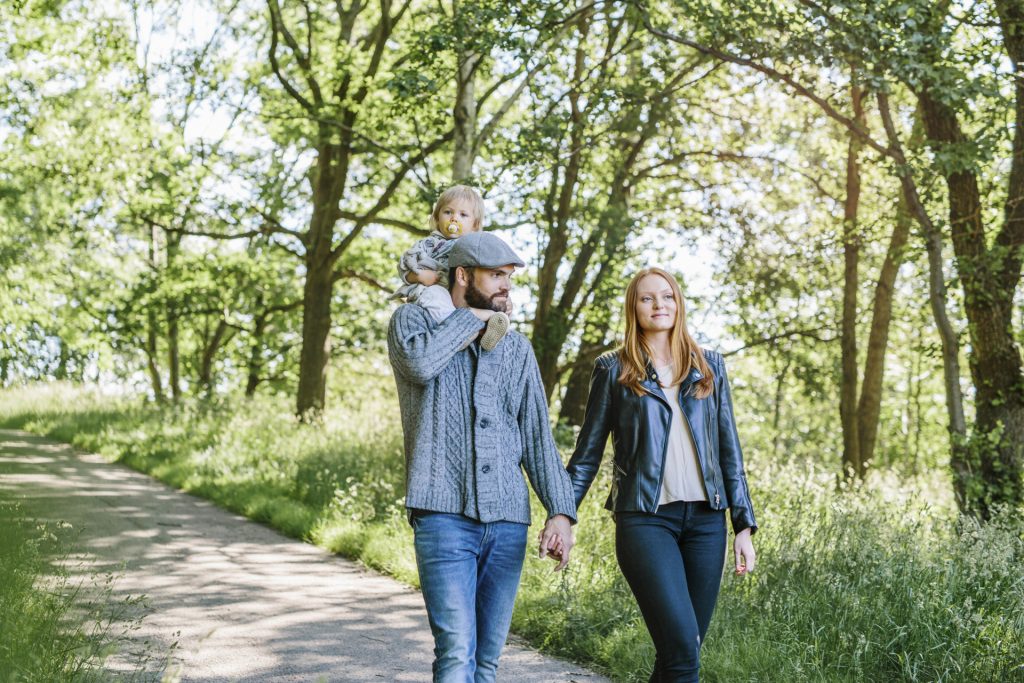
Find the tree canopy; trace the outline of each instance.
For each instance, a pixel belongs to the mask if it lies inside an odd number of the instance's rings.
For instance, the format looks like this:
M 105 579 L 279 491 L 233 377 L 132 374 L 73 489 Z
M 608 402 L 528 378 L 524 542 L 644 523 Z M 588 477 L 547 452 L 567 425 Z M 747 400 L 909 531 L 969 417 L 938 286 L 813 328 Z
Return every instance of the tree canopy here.
M 427 216 L 440 188 L 462 180 L 480 188 L 488 207 L 487 228 L 510 240 L 529 261 L 516 285 L 514 323 L 533 343 L 547 392 L 562 422 L 580 423 L 593 359 L 617 344 L 624 282 L 641 265 L 666 264 L 686 285 L 692 330 L 701 342 L 724 349 L 741 368 L 758 445 L 785 456 L 827 460 L 845 477 L 861 478 L 871 462 L 913 467 L 949 465 L 960 506 L 986 517 L 997 506 L 1024 502 L 1024 388 L 1021 274 L 1024 234 L 1024 7 L 1011 0 L 780 1 L 739 5 L 701 0 L 650 0 L 499 3 L 493 0 L 319 1 L 119 0 L 97 7 L 72 0 L 23 0 L 0 9 L 0 384 L 64 377 L 142 387 L 153 400 L 269 391 L 293 396 L 297 414 L 313 421 L 329 400 L 332 369 L 343 357 L 379 365 L 399 255 L 427 232 Z

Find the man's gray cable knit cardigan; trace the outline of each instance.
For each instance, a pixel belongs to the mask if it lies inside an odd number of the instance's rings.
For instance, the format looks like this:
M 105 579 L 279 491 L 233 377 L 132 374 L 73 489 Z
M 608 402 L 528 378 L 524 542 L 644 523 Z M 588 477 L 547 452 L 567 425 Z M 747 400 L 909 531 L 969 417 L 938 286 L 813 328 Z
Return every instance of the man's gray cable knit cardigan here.
M 535 356 L 527 338 L 511 330 L 491 352 L 482 351 L 474 341 L 483 324 L 469 309 L 458 309 L 438 325 L 422 307 L 405 303 L 394 312 L 389 326 L 388 345 L 400 401 L 406 461 L 406 504 L 407 508 L 462 514 L 482 522 L 505 521 L 530 524 L 529 494 L 522 472 L 523 468 L 549 515 L 562 514 L 576 520 L 573 490 L 550 431 L 546 401 Z

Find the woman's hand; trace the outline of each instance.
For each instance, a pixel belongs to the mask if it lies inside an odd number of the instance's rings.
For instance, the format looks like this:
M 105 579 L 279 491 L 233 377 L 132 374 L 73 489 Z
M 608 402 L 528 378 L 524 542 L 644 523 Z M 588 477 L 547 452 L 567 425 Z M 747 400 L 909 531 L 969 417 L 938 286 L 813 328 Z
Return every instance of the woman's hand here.
M 746 528 L 735 535 L 734 543 L 735 563 L 735 575 L 741 576 L 754 570 L 756 563 L 756 554 L 751 539 L 751 528 Z

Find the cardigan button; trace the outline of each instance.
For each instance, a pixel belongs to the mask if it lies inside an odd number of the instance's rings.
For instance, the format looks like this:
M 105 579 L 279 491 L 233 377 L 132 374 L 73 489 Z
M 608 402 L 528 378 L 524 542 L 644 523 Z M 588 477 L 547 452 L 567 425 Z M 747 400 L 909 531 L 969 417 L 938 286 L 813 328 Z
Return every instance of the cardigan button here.
M 489 420 L 487 418 L 483 418 L 480 422 L 480 427 L 484 429 L 486 429 L 490 424 Z
M 490 469 L 490 465 L 485 465 L 481 468 L 481 472 L 485 474 L 489 472 L 491 468 Z

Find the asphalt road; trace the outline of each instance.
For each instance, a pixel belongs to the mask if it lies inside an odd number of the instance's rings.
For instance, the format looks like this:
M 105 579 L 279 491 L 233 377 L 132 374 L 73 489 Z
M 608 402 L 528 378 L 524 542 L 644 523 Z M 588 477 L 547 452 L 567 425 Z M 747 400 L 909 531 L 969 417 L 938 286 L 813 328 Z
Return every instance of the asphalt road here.
M 75 574 L 115 573 L 114 596 L 145 595 L 147 606 L 135 615 L 143 618 L 126 653 L 146 642 L 152 659 L 143 671 L 143 680 L 159 680 L 162 669 L 170 680 L 215 682 L 230 681 L 430 681 L 432 642 L 420 593 L 389 578 L 219 508 L 96 455 L 81 453 L 69 446 L 19 431 L 0 430 L 0 498 L 20 500 L 27 512 L 40 519 L 68 521 L 77 531 L 79 555 L 71 559 Z M 580 667 L 510 643 L 505 649 L 498 674 L 500 681 L 608 681 Z M 112 669 L 128 666 L 128 653 L 110 659 Z

